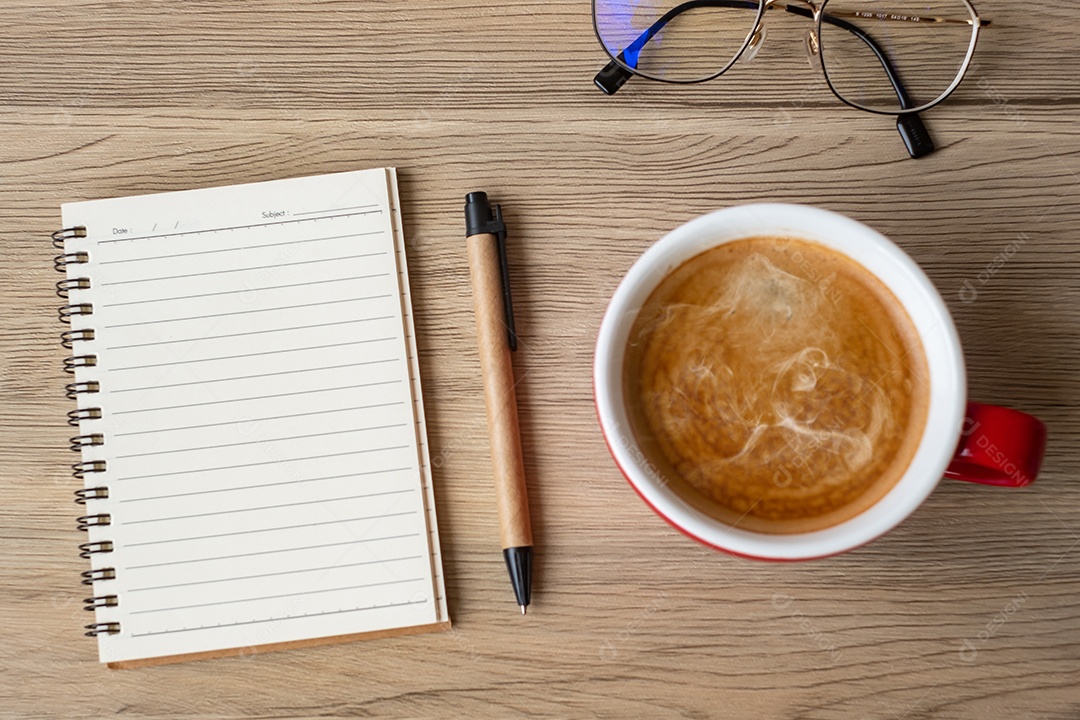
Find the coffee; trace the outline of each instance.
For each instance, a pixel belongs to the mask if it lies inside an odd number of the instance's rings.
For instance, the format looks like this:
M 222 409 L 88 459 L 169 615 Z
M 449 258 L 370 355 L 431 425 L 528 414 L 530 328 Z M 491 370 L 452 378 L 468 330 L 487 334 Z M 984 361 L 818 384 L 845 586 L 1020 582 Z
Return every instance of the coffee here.
M 897 298 L 873 274 L 848 257 L 816 243 L 789 238 L 755 237 L 722 244 L 688 260 L 664 278 L 637 314 L 626 350 L 623 383 L 633 434 L 655 470 L 692 506 L 726 523 L 758 533 L 794 533 L 824 529 L 854 517 L 880 500 L 904 474 L 923 434 L 929 400 L 929 373 L 918 333 Z

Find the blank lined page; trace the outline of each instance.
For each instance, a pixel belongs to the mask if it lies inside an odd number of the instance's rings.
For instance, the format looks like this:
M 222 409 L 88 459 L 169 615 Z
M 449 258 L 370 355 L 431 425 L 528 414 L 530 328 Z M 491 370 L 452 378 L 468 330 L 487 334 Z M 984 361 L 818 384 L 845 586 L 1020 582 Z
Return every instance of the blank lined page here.
M 97 622 L 120 622 L 121 633 L 99 638 L 101 660 L 111 662 L 263 645 L 435 624 L 446 619 L 407 279 L 393 171 L 374 170 L 274 182 L 64 205 L 64 226 L 85 225 L 89 236 L 68 242 L 67 252 L 88 251 L 90 263 L 68 267 L 69 278 L 89 277 L 91 289 L 71 292 L 71 303 L 92 303 L 93 315 L 73 317 L 72 328 L 94 330 L 94 340 L 75 343 L 76 354 L 96 356 L 96 366 L 77 369 L 76 381 L 100 383 L 99 393 L 79 395 L 79 408 L 101 408 L 102 419 L 82 421 L 81 434 L 101 433 L 105 445 L 83 449 L 83 461 L 105 460 L 107 471 L 87 475 L 86 486 L 107 486 L 109 497 L 88 503 L 89 514 L 109 514 L 111 525 L 91 529 L 89 540 L 111 540 L 114 552 L 92 555 L 94 568 L 115 568 L 115 578 L 95 583 L 94 595 L 116 595 L 118 605 L 97 610 Z

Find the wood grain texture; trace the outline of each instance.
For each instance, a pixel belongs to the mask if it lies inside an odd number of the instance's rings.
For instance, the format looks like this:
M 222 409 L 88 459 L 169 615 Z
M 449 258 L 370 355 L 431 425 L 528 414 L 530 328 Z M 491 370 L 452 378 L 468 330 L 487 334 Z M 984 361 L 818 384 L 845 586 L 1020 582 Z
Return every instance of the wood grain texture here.
M 891 120 L 841 107 L 807 65 L 799 44 L 806 21 L 780 13 L 758 58 L 712 83 L 676 89 L 633 80 L 616 98 L 602 97 L 590 80 L 605 60 L 592 35 L 587 0 L 480 4 L 461 0 L 274 0 L 167 3 L 109 0 L 9 0 L 0 6 L 0 234 L 0 472 L 5 500 L 0 509 L 1 716 L 10 717 L 238 717 L 843 718 L 1030 718 L 1064 720 L 1080 717 L 1080 382 L 1080 143 L 1076 4 L 978 3 L 994 23 L 980 39 L 975 68 L 951 100 L 925 116 L 940 152 L 919 161 L 907 160 Z M 63 384 L 48 233 L 58 225 L 60 202 L 386 166 L 398 166 L 453 631 L 119 673 L 98 667 L 93 642 L 83 637 L 77 544 Z M 852 215 L 892 237 L 926 268 L 953 311 L 966 349 L 972 398 L 1011 405 L 1043 417 L 1051 428 L 1048 455 L 1040 482 L 1017 492 L 947 482 L 898 530 L 859 551 L 813 564 L 761 564 L 723 556 L 696 545 L 664 525 L 625 487 L 601 440 L 591 400 L 591 346 L 608 297 L 633 260 L 666 230 L 707 210 L 748 201 L 803 201 Z M 505 207 L 521 350 L 514 357 L 537 555 L 533 605 L 524 619 L 517 612 L 501 558 L 461 215 L 462 197 L 483 188 Z M 1000 266 L 996 258 L 1020 239 L 1019 249 Z

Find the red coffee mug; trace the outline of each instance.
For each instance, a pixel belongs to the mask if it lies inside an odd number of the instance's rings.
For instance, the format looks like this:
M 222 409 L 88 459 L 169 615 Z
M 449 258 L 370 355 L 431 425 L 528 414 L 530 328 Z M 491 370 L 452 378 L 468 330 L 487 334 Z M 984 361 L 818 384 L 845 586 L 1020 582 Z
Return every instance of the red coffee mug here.
M 944 477 L 992 485 L 1020 487 L 1031 483 L 1037 476 L 1046 445 L 1046 428 L 1038 419 L 1019 411 L 971 402 L 966 400 L 966 374 L 959 339 L 947 307 L 927 276 L 901 249 L 871 228 L 836 213 L 799 205 L 768 204 L 731 207 L 699 218 L 672 231 L 640 257 L 617 288 L 600 326 L 594 364 L 594 391 L 599 422 L 612 455 L 634 489 L 659 514 L 678 529 L 708 545 L 746 557 L 776 560 L 810 559 L 844 552 L 879 537 L 910 515 Z M 739 528 L 701 513 L 679 497 L 642 451 L 631 431 L 622 379 L 624 358 L 630 330 L 641 307 L 662 279 L 688 259 L 717 245 L 753 236 L 793 237 L 821 244 L 848 256 L 879 278 L 901 302 L 919 334 L 929 368 L 930 396 L 927 421 L 915 455 L 902 477 L 881 500 L 847 521 L 819 531 L 787 534 L 768 534 Z

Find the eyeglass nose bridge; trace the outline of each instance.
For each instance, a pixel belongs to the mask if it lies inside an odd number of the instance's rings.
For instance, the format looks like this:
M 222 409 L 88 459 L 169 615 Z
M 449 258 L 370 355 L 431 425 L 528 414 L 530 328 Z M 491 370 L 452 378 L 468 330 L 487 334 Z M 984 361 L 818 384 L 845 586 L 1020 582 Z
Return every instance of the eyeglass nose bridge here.
M 807 55 L 807 60 L 811 67 L 820 72 L 823 72 L 821 60 L 819 40 L 815 29 L 808 29 L 805 35 L 805 47 Z
M 810 0 L 765 0 L 765 11 L 775 6 L 806 17 L 816 21 L 818 10 L 817 6 Z M 758 54 L 768 35 L 767 27 L 762 19 L 753 31 L 741 55 L 741 60 L 746 63 L 751 62 Z M 815 35 L 813 55 L 817 56 L 817 41 Z M 811 66 L 816 65 L 812 56 L 810 60 Z M 792 1 L 801 5 L 790 5 Z
M 765 0 L 765 10 L 776 7 L 809 19 L 817 25 L 821 9 L 813 0 Z M 804 38 L 804 46 L 810 66 L 819 72 L 823 72 L 820 54 L 820 42 L 815 27 L 806 31 Z M 764 38 L 764 28 L 762 24 L 755 30 L 748 44 L 745 52 L 749 53 L 748 62 L 756 55 Z
M 751 62 L 757 55 L 768 36 L 767 27 L 764 23 L 759 23 L 751 35 L 750 39 L 741 55 L 741 60 L 745 63 Z

